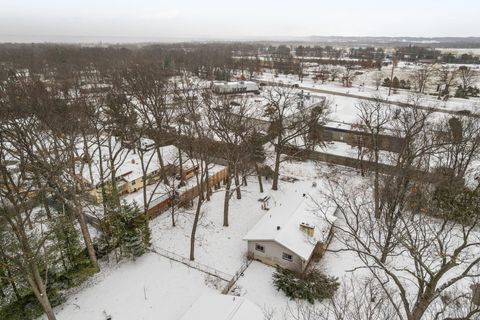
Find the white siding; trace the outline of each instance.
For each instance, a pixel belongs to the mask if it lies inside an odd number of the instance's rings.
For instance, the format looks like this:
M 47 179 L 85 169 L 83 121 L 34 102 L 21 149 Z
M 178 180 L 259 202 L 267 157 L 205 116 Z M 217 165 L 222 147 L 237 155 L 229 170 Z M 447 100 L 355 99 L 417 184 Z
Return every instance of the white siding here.
M 254 259 L 259 260 L 264 263 L 269 265 L 274 266 L 278 265 L 284 268 L 300 272 L 303 271 L 304 267 L 306 266 L 307 262 L 302 261 L 302 259 L 290 250 L 273 241 L 256 241 L 252 240 L 248 242 L 248 251 L 250 256 Z M 282 258 L 283 253 L 290 254 L 292 257 L 292 261 L 289 261 Z M 265 250 L 262 252 L 256 250 L 256 244 L 263 246 Z

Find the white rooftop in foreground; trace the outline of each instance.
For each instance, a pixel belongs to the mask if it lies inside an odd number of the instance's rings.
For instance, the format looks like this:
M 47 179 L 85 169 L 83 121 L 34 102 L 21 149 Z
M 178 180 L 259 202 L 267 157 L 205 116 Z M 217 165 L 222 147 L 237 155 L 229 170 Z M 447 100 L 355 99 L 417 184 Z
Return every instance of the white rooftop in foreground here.
M 211 293 L 206 293 L 200 297 L 180 319 L 181 320 L 201 320 L 205 319 L 212 320 L 264 320 L 264 315 L 261 309 L 256 305 L 247 299 L 243 297 L 234 296 Z
M 308 260 L 315 247 L 317 242 L 325 242 L 327 238 L 332 223 L 336 221 L 335 213 L 336 207 L 332 206 L 321 211 L 319 210 L 309 194 L 305 194 L 305 197 L 301 197 L 297 200 L 293 196 L 291 201 L 298 201 L 297 209 L 293 210 L 286 210 L 281 207 L 277 207 L 268 211 L 252 229 L 246 235 L 242 240 L 274 241 L 289 249 L 304 259 Z M 306 235 L 300 228 L 301 223 L 306 223 L 315 227 L 313 237 Z

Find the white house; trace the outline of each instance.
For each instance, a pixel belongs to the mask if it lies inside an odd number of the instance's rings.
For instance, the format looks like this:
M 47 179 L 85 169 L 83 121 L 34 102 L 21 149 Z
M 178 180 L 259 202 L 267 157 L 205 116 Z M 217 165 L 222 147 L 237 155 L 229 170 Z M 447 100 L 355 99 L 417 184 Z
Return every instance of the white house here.
M 203 295 L 197 300 L 194 303 L 180 319 L 181 320 L 206 320 L 204 319 L 213 320 L 264 320 L 264 315 L 261 309 L 256 305 L 244 297 L 216 294 L 218 293 L 209 293 Z
M 336 219 L 335 215 L 337 211 L 337 207 L 333 206 L 321 212 L 315 206 L 309 195 L 305 194 L 302 198 L 296 209 L 292 211 L 282 210 L 282 207 L 276 207 L 267 212 L 260 220 L 247 234 L 243 239 L 248 242 L 248 254 L 250 258 L 261 261 L 266 264 L 274 266 L 278 265 L 285 268 L 299 272 L 304 272 L 315 253 L 321 255 L 324 251 L 330 240 L 333 233 L 332 226 Z
M 229 82 L 212 82 L 212 88 L 213 92 L 220 94 L 245 93 L 246 92 L 255 92 L 259 91 L 259 87 L 256 82 L 250 81 L 233 81 Z

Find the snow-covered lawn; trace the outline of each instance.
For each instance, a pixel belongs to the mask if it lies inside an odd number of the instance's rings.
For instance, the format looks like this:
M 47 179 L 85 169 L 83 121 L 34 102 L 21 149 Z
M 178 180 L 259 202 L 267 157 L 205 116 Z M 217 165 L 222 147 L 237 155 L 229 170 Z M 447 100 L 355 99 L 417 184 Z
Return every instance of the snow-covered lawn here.
M 90 281 L 91 285 L 87 286 L 77 293 L 69 297 L 67 301 L 56 309 L 57 319 L 62 320 L 105 320 L 105 313 L 111 315 L 113 320 L 130 320 L 177 319 L 203 294 L 207 292 L 219 292 L 208 286 L 209 276 L 201 272 L 153 253 L 149 253 L 134 262 L 124 262 L 114 267 L 107 267 Z
M 242 190 L 242 199 L 238 200 L 233 196 L 230 202 L 229 227 L 223 227 L 223 210 L 224 190 L 214 192 L 210 201 L 205 203 L 202 207 L 200 220 L 196 235 L 195 252 L 195 261 L 229 274 L 234 274 L 246 259 L 246 244 L 242 239 L 251 227 L 261 218 L 264 213 L 260 208 L 259 198 L 265 196 L 259 193 L 258 184 L 250 180 L 248 187 Z M 188 258 L 190 251 L 190 236 L 194 217 L 196 201 L 194 201 L 194 209 L 177 209 L 176 216 L 176 226 L 172 228 L 171 216 L 169 211 L 151 222 L 152 237 L 153 247 L 167 250 Z
M 258 183 L 255 177 L 249 178 L 247 187 L 242 187 L 242 200 L 237 200 L 234 194 L 230 202 L 229 227 L 223 227 L 223 211 L 224 191 L 214 192 L 211 201 L 205 203 L 202 207 L 202 212 L 196 237 L 195 261 L 233 275 L 246 260 L 247 243 L 242 239 L 264 214 L 275 212 L 275 210 L 295 210 L 302 198 L 303 193 L 316 193 L 316 189 L 312 187 L 312 182 L 316 180 L 316 165 L 312 162 L 283 162 L 282 167 L 282 174 L 300 179 L 294 183 L 280 181 L 279 190 L 272 192 L 270 182 L 264 182 L 264 193 L 260 193 Z M 170 251 L 185 257 L 189 257 L 191 228 L 194 216 L 194 209 L 180 210 L 176 216 L 177 227 L 172 227 L 170 212 L 166 212 L 151 223 L 153 246 Z M 266 196 L 270 196 L 269 205 L 271 210 L 267 211 L 261 210 L 261 203 L 257 200 Z
M 257 261 L 253 261 L 245 272 L 243 276 L 239 279 L 236 285 L 236 289 L 239 293 L 255 303 L 266 312 L 274 310 L 275 319 L 284 314 L 286 306 L 290 299 L 281 292 L 277 291 L 273 285 L 272 276 L 276 269 Z
M 291 313 L 296 311 L 297 305 L 283 294 L 275 289 L 272 279 L 275 268 L 254 260 L 237 282 L 231 293 L 245 296 L 262 308 L 266 314 L 273 315 L 273 319 L 291 320 L 295 319 Z M 279 191 L 289 194 L 284 198 L 284 202 L 295 202 L 293 198 L 297 192 L 307 192 L 316 199 L 322 199 L 322 192 L 326 191 L 326 175 L 338 175 L 348 177 L 352 182 L 362 178 L 352 169 L 336 166 L 329 166 L 323 163 L 316 163 L 311 161 L 303 162 L 292 161 L 281 163 L 281 174 L 297 177 L 299 181 L 292 183 L 281 182 Z M 329 250 L 315 266 L 320 269 L 327 275 L 337 277 L 340 283 L 348 283 L 352 278 L 356 281 L 362 281 L 367 274 L 365 269 L 353 270 L 363 264 L 354 252 L 339 251 L 344 247 L 335 237 L 329 246 Z M 313 182 L 317 183 L 316 188 L 312 187 Z M 342 223 L 341 218 L 337 223 Z M 319 306 L 318 301 L 314 306 Z M 344 290 L 341 285 L 340 290 Z
M 66 303 L 56 309 L 60 320 L 105 319 L 104 312 L 113 316 L 113 320 L 132 319 L 156 319 L 177 320 L 205 292 L 219 292 L 218 288 L 223 288 L 226 283 L 221 280 L 216 290 L 212 282 L 212 277 L 178 262 L 174 262 L 154 253 L 149 253 L 134 262 L 123 262 L 113 267 L 104 266 L 103 271 L 77 292 L 69 297 Z M 228 274 L 234 274 L 246 260 L 247 242 L 242 240 L 249 230 L 266 214 L 273 214 L 279 210 L 295 210 L 305 193 L 321 200 L 321 192 L 326 190 L 326 175 L 331 174 L 346 175 L 352 179 L 362 179 L 352 169 L 312 162 L 284 161 L 281 165 L 281 177 L 297 178 L 295 182 L 280 181 L 279 190 L 272 192 L 270 181 L 264 182 L 265 193 L 260 193 L 256 177 L 249 177 L 247 186 L 242 188 L 242 200 L 237 200 L 234 194 L 230 204 L 229 227 L 223 227 L 223 212 L 224 190 L 214 192 L 210 201 L 204 203 L 197 232 L 195 248 L 195 261 Z M 284 319 L 289 307 L 296 308 L 284 294 L 275 289 L 272 282 L 272 275 L 275 269 L 254 260 L 239 280 L 230 294 L 241 294 L 268 313 L 274 312 L 274 319 Z M 185 258 L 189 257 L 191 229 L 194 215 L 193 209 L 178 209 L 176 213 L 176 226 L 172 228 L 170 211 L 151 221 L 152 239 L 153 247 L 165 249 Z M 318 265 L 327 275 L 338 277 L 341 282 L 350 271 L 361 264 L 351 252 L 327 252 Z M 270 211 L 263 211 L 258 199 L 267 196 L 272 197 L 269 201 Z M 331 250 L 340 248 L 340 243 L 335 238 L 330 246 Z M 267 148 L 268 164 L 271 160 L 271 150 Z

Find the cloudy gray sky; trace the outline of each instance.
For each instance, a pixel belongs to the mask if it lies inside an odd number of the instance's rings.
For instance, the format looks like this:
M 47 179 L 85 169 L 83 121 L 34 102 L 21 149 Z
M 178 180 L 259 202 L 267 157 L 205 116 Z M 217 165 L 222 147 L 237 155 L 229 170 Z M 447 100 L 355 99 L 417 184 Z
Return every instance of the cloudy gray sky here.
M 258 37 L 290 37 L 315 35 L 331 36 L 480 36 L 480 0 L 405 0 L 401 1 L 355 0 L 326 1 L 322 0 L 297 0 L 293 1 L 253 0 L 232 1 L 222 0 L 173 0 L 169 1 L 139 0 L 133 1 L 115 0 L 0 0 L 0 41 L 34 41 L 103 40 L 115 39 L 134 40 L 210 39 L 234 39 Z

